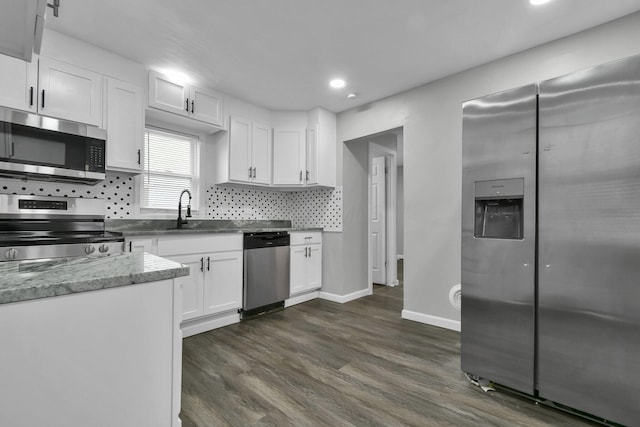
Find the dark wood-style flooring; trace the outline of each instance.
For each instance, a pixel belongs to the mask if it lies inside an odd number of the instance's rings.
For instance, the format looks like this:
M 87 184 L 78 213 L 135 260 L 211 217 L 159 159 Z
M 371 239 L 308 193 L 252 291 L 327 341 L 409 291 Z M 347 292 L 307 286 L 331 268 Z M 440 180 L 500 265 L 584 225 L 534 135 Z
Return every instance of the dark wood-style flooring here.
M 551 426 L 585 426 L 594 424 L 504 393 L 485 393 L 467 381 L 460 369 L 459 333 L 401 319 L 402 287 L 391 288 L 375 286 L 374 294 L 343 305 L 318 299 L 237 324 L 184 339 L 183 365 L 182 418 L 184 427 L 251 426 Z

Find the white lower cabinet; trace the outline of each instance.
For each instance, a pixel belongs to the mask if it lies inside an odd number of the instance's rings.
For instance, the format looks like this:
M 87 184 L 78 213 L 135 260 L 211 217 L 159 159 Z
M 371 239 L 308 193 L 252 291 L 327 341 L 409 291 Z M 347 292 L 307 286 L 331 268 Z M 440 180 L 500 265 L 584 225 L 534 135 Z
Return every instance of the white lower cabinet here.
M 290 296 L 294 296 L 321 288 L 322 284 L 322 237 L 321 232 L 291 232 L 290 265 Z
M 243 271 L 242 234 L 237 233 L 223 234 L 210 234 L 202 236 L 170 236 L 158 238 L 157 251 L 158 255 L 189 266 L 191 275 L 180 278 L 183 288 L 183 322 L 187 321 L 206 320 L 226 313 L 238 318 L 237 310 L 242 307 L 242 278 Z M 207 331 L 207 326 L 197 327 L 197 332 Z M 216 326 L 214 321 L 211 325 L 208 329 L 212 329 Z

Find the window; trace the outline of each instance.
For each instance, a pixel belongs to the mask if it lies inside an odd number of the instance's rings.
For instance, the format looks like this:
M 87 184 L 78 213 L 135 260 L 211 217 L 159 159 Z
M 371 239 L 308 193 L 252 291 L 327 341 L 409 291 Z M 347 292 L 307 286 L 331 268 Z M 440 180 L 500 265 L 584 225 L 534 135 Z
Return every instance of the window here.
M 199 140 L 195 137 L 147 127 L 145 132 L 144 169 L 140 204 L 142 209 L 149 209 L 176 210 L 180 193 L 185 189 L 190 191 L 193 198 L 191 203 L 195 212 L 198 205 L 197 201 L 199 189 Z M 188 198 L 184 197 L 185 206 Z

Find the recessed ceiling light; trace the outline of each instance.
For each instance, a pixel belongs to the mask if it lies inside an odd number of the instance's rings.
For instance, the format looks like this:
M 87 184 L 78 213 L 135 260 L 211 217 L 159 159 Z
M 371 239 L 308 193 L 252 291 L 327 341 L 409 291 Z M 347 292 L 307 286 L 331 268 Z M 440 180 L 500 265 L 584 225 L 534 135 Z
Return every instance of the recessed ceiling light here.
M 334 79 L 330 81 L 329 85 L 333 88 L 338 89 L 343 88 L 346 86 L 346 82 L 342 79 Z
M 357 97 L 357 94 L 355 93 L 349 93 L 347 96 L 348 99 L 352 99 Z
M 541 5 L 549 2 L 551 0 L 529 0 L 531 5 Z

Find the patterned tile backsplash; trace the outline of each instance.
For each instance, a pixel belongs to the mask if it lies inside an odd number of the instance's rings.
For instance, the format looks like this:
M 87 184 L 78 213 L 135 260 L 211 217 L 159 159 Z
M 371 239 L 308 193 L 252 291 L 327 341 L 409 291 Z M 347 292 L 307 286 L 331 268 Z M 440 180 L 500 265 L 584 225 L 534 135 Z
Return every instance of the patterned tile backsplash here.
M 134 211 L 134 187 L 133 176 L 125 173 L 107 172 L 105 180 L 95 185 L 89 185 L 51 182 L 0 178 L 0 193 L 9 194 L 23 194 L 68 197 L 95 198 L 105 198 L 108 218 L 119 219 L 132 218 Z
M 282 192 L 265 189 L 214 186 L 206 189 L 205 195 L 206 207 L 206 219 L 253 220 L 272 220 L 279 219 L 292 220 L 292 227 L 321 227 L 328 231 L 342 231 L 342 187 L 330 188 L 317 188 L 293 192 Z M 75 184 L 0 178 L 0 193 L 93 198 L 105 198 L 107 207 L 107 219 L 131 219 L 135 217 L 135 188 L 133 175 L 117 172 L 107 172 L 105 181 L 101 182 L 94 186 Z

